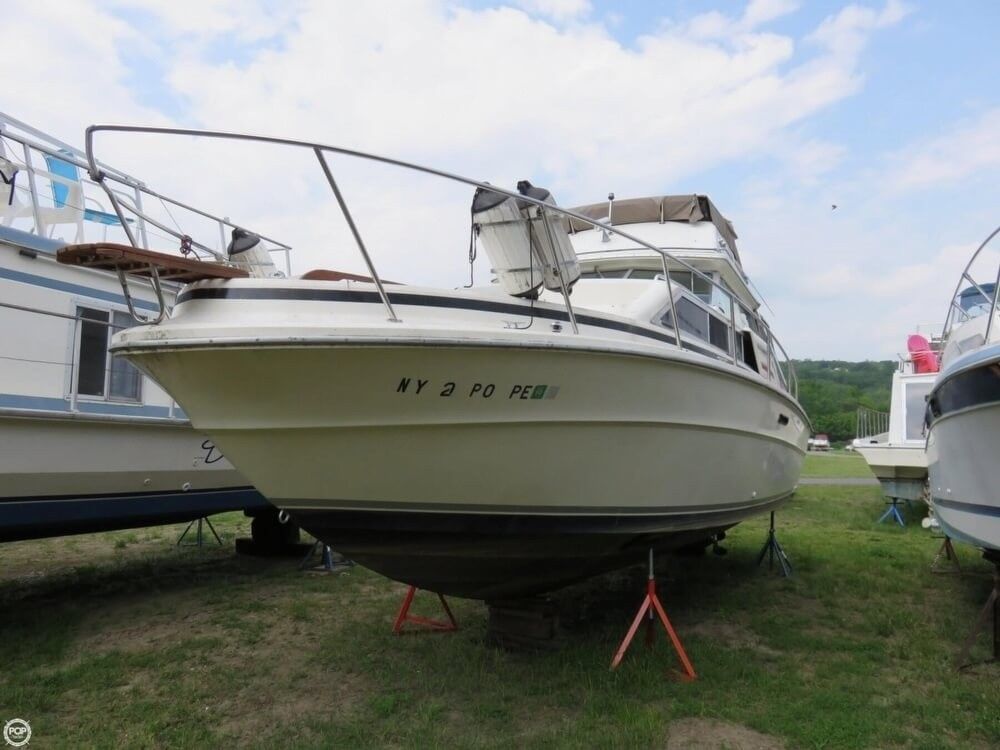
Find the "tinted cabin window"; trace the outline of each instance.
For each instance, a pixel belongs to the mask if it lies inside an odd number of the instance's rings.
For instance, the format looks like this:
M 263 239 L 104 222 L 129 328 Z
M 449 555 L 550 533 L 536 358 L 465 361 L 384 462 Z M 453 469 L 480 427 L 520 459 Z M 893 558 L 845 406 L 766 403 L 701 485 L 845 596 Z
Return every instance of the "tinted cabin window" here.
M 112 312 L 82 307 L 77 309 L 81 322 L 79 358 L 77 370 L 77 393 L 84 396 L 122 400 L 140 400 L 141 375 L 137 369 L 125 360 L 118 358 L 112 358 L 108 350 L 111 335 L 116 331 L 128 327 L 132 324 L 131 316 L 123 312 Z
M 141 374 L 132 364 L 119 357 L 112 357 L 109 353 L 110 372 L 109 385 L 110 397 L 116 399 L 139 400 L 140 392 Z M 132 318 L 128 313 L 115 311 L 112 320 L 114 327 L 112 334 L 132 325 Z
M 708 320 L 708 314 L 694 303 L 683 297 L 676 301 L 675 305 L 680 323 L 680 330 L 693 334 L 706 341 L 709 339 Z M 668 310 L 661 319 L 662 326 L 673 328 L 671 311 Z
M 709 325 L 710 343 L 715 346 L 725 351 L 729 351 L 729 338 L 728 327 L 724 322 L 713 316 L 709 316 Z
M 676 283 L 690 290 L 692 287 L 692 274 L 688 271 L 670 271 L 670 278 L 673 283 Z
M 743 359 L 754 371 L 761 372 L 758 365 L 751 332 L 744 330 L 742 333 L 742 345 Z
M 80 318 L 101 322 L 81 321 L 80 348 L 77 383 L 77 392 L 82 395 L 103 397 L 105 393 L 105 367 L 108 354 L 108 312 L 86 308 L 78 308 Z

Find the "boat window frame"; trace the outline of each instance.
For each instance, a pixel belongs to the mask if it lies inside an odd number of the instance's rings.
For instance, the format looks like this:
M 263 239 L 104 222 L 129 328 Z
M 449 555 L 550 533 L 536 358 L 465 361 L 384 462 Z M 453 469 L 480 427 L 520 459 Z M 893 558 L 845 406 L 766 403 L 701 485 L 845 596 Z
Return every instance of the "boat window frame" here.
M 69 393 L 74 394 L 79 401 L 95 403 L 112 403 L 132 405 L 144 405 L 145 389 L 144 385 L 145 375 L 132 364 L 120 359 L 115 359 L 110 351 L 111 337 L 115 331 L 138 325 L 124 306 L 104 303 L 90 298 L 76 298 L 71 301 L 72 314 L 78 319 L 74 326 L 76 331 L 71 350 L 71 364 L 68 382 Z M 81 378 L 84 350 L 84 327 L 88 319 L 86 315 L 88 311 L 106 315 L 105 319 L 89 318 L 105 329 L 103 390 L 101 394 L 86 393 L 81 390 Z M 135 396 L 112 393 L 112 375 L 114 364 L 123 363 L 127 372 L 130 368 L 135 374 Z M 116 316 L 121 316 L 133 325 L 119 327 L 115 321 Z
M 724 354 L 727 359 L 731 358 L 729 346 L 729 330 L 734 329 L 733 323 L 716 308 L 702 299 L 692 290 L 678 283 L 676 296 L 674 301 L 675 305 L 683 300 L 687 300 L 707 316 L 706 321 L 706 329 L 707 337 L 703 338 L 697 332 L 685 328 L 681 328 L 682 333 L 686 333 L 694 337 L 699 341 Z M 651 323 L 676 333 L 676 329 L 664 321 L 672 314 L 669 300 L 651 319 Z M 724 330 L 726 334 L 726 346 L 721 348 L 711 340 L 711 321 L 713 317 L 724 326 Z

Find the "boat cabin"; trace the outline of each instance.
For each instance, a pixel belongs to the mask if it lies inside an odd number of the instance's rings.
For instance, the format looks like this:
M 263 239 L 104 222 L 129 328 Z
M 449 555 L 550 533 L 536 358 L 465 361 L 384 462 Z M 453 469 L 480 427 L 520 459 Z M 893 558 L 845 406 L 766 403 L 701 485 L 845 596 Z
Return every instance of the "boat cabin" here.
M 760 302 L 752 292 L 740 262 L 732 226 L 705 195 L 639 198 L 595 204 L 572 209 L 601 223 L 599 228 L 571 218 L 566 224 L 581 270 L 580 278 L 573 289 L 573 301 L 576 306 L 602 309 L 652 322 L 670 330 L 679 328 L 682 337 L 718 359 L 729 359 L 770 379 L 784 381 L 785 376 L 779 369 L 771 330 L 758 313 Z M 669 253 L 668 258 L 626 237 L 603 230 L 603 225 L 613 226 Z M 669 292 L 665 276 L 670 276 Z

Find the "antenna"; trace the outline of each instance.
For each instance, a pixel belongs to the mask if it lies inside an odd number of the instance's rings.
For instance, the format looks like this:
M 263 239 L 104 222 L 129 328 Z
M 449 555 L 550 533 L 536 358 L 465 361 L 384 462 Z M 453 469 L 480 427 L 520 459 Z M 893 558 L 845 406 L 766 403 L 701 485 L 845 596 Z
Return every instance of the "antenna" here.
M 613 226 L 613 221 L 612 212 L 615 196 L 614 192 L 608 192 L 608 225 Z M 602 228 L 602 242 L 610 242 L 611 237 L 608 231 Z

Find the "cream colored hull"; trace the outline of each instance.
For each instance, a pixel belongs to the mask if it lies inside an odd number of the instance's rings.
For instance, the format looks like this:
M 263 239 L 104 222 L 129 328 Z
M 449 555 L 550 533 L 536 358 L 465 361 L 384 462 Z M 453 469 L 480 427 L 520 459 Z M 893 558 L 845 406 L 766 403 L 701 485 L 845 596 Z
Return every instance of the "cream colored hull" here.
M 669 360 L 585 351 L 545 351 L 490 347 L 337 346 L 202 349 L 180 353 L 136 353 L 132 357 L 175 394 L 198 428 L 212 435 L 223 450 L 263 493 L 282 507 L 356 509 L 403 506 L 431 510 L 448 508 L 581 513 L 699 507 L 706 511 L 787 496 L 798 482 L 806 431 L 789 400 L 748 380 Z M 555 397 L 521 398 L 524 386 L 542 386 Z M 226 373 L 249 373 L 249 377 L 231 378 Z
M 746 367 L 711 352 L 678 349 L 662 326 L 603 312 L 578 310 L 579 334 L 561 310 L 545 303 L 513 303 L 489 291 L 446 292 L 410 289 L 394 293 L 402 322 L 388 323 L 376 296 L 362 285 L 242 281 L 203 284 L 187 289 L 168 324 L 120 333 L 114 347 L 150 374 L 176 398 L 197 429 L 210 435 L 235 465 L 273 503 L 288 510 L 303 528 L 361 563 L 398 580 L 443 593 L 493 600 L 541 592 L 645 557 L 649 549 L 704 544 L 722 530 L 776 506 L 795 490 L 809 432 L 800 406 L 782 388 Z

